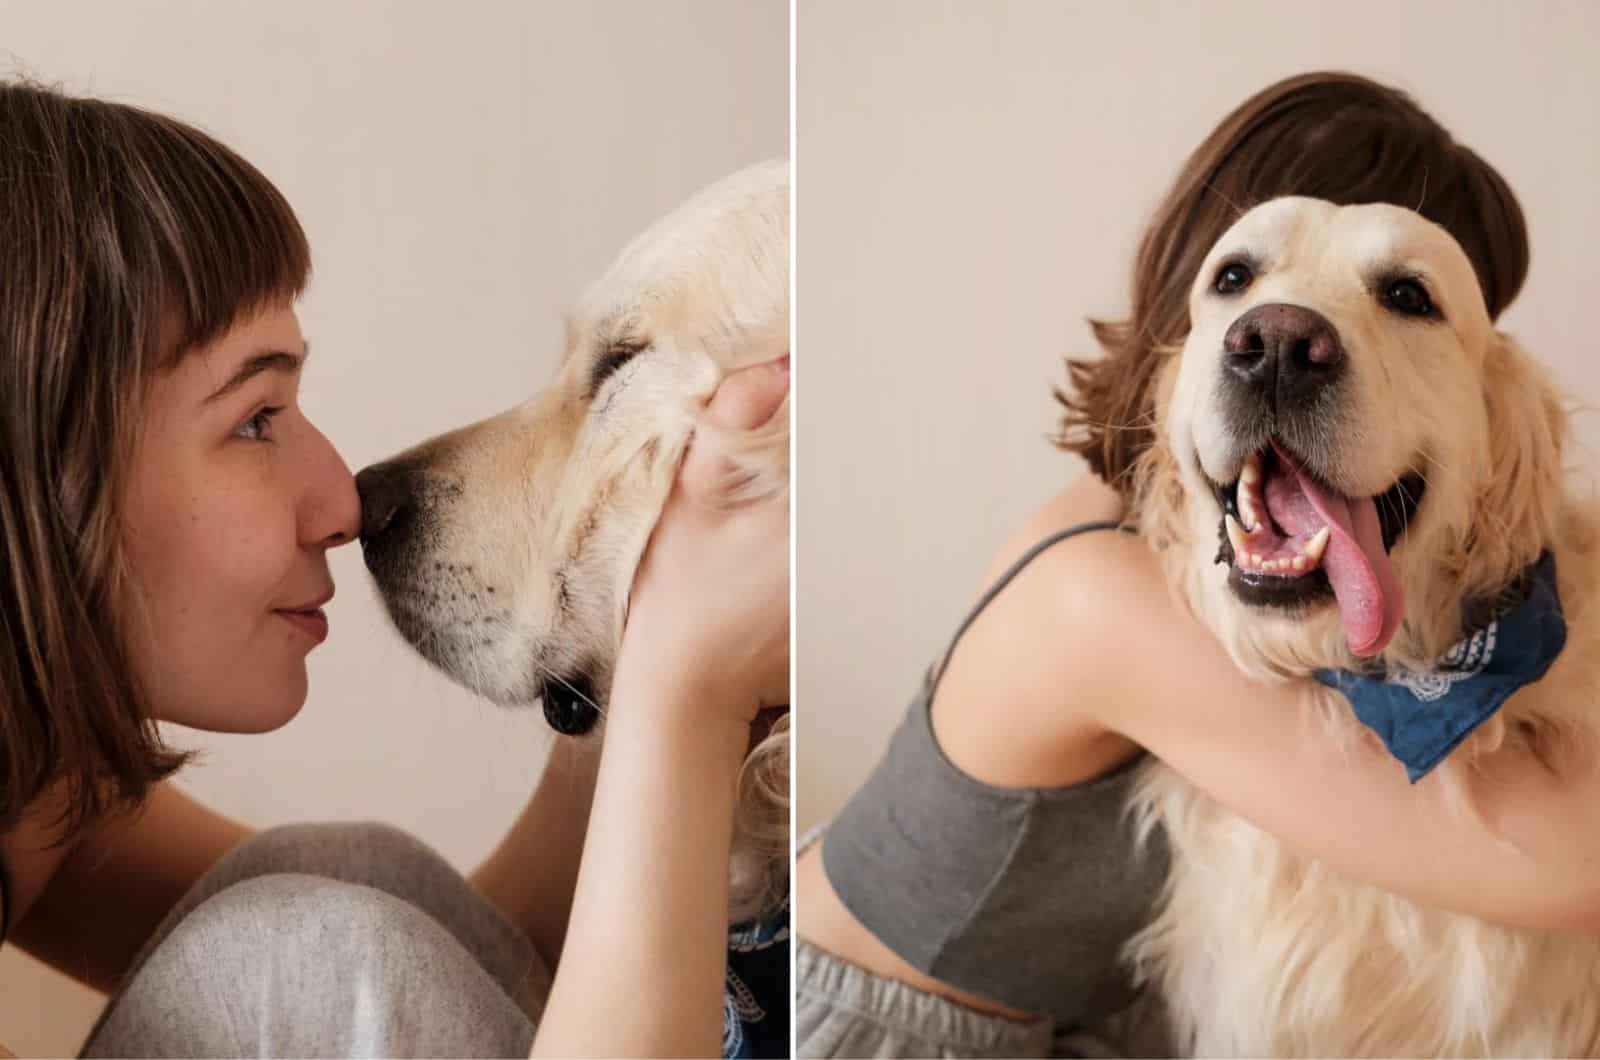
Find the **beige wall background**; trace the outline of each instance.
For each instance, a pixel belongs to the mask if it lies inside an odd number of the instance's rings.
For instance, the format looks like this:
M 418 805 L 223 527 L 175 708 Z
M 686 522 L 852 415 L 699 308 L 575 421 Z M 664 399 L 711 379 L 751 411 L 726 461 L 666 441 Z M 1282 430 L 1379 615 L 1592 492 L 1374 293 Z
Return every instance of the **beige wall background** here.
M 340 1 L 140 0 L 128 4 L 0 0 L 0 72 L 24 71 L 67 87 L 169 112 L 213 132 L 260 167 L 295 205 L 311 238 L 316 273 L 300 317 L 317 351 L 304 380 L 303 403 L 355 469 L 429 436 L 521 401 L 553 374 L 564 309 L 633 234 L 703 185 L 743 165 L 788 153 L 789 8 L 785 0 L 607 0 L 581 3 Z M 175 730 L 174 742 L 207 751 L 182 784 L 219 808 L 259 826 L 318 819 L 381 819 L 408 828 L 467 870 L 489 851 L 530 794 L 550 738 L 539 713 L 504 713 L 455 688 L 409 652 L 385 620 L 355 547 L 333 554 L 338 596 L 328 609 L 334 635 L 311 657 L 312 695 L 300 717 L 274 735 L 225 738 Z M 72 1054 L 101 1000 L 7 947 L 0 955 L 0 1040 L 24 1056 Z
M 1346 68 L 1410 90 L 1450 130 L 1496 165 L 1516 190 L 1528 216 L 1534 255 L 1527 287 L 1501 322 L 1547 360 L 1578 399 L 1600 403 L 1600 349 L 1590 317 L 1597 302 L 1596 242 L 1600 221 L 1600 5 L 1590 2 L 1337 2 L 1114 3 L 801 0 L 797 29 L 798 343 L 806 350 L 798 397 L 797 546 L 798 824 L 803 828 L 833 814 L 877 761 L 912 692 L 974 598 L 988 560 L 1017 523 L 1083 468 L 1045 441 L 1057 422 L 1049 387 L 1065 378 L 1062 356 L 1098 352 L 1083 318 L 1124 313 L 1131 255 L 1144 222 L 1187 155 L 1234 105 L 1278 78 L 1318 68 Z M 1587 464 L 1599 466 L 1600 416 L 1578 419 Z

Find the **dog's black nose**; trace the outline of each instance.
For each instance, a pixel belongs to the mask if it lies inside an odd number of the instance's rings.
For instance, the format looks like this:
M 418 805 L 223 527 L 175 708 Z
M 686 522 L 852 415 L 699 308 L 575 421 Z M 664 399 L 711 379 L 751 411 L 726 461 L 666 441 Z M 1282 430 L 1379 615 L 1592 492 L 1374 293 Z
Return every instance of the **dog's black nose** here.
M 390 463 L 369 466 L 357 474 L 356 481 L 361 507 L 361 540 L 364 547 L 371 547 L 392 530 L 408 521 L 405 517 L 416 506 L 415 473 L 407 468 Z
M 1295 305 L 1275 303 L 1255 307 L 1234 321 L 1224 336 L 1224 371 L 1238 381 L 1257 391 L 1281 410 L 1290 411 L 1309 402 L 1342 375 L 1346 357 L 1336 329 L 1325 317 L 1311 309 Z

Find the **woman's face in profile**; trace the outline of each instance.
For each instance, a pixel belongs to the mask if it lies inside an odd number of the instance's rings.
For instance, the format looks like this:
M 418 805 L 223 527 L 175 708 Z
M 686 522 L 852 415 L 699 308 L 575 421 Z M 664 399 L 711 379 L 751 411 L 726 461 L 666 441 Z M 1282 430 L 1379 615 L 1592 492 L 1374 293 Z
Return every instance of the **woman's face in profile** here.
M 302 412 L 297 401 L 307 347 L 291 305 L 278 303 L 155 375 L 146 393 L 125 496 L 123 532 L 131 579 L 127 613 L 131 658 L 157 718 L 206 730 L 256 733 L 279 727 L 298 713 L 307 692 L 306 656 L 329 632 L 321 608 L 334 593 L 326 550 L 357 537 L 360 509 L 351 473 L 331 445 Z

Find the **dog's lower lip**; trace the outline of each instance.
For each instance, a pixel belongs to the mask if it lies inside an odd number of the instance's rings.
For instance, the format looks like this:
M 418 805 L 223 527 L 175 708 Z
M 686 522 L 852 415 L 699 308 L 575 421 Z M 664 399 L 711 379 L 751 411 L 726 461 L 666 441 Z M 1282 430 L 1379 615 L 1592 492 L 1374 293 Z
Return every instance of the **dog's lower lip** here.
M 547 722 L 557 732 L 566 735 L 581 735 L 593 729 L 598 722 L 600 716 L 592 680 L 582 671 L 564 677 L 555 675 L 541 682 L 539 695 Z

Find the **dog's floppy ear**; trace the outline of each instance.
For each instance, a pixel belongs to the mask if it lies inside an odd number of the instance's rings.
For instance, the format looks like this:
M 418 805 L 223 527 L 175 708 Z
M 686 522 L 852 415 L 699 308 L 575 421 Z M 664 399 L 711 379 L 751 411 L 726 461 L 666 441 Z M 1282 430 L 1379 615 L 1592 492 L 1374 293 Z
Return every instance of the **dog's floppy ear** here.
M 1149 413 L 1140 413 L 1139 421 L 1154 423 L 1155 444 L 1150 445 L 1115 479 L 1107 482 L 1129 499 L 1124 521 L 1139 528 L 1140 532 L 1158 552 L 1185 538 L 1184 522 L 1186 498 L 1180 469 L 1167 431 L 1169 420 L 1167 413 L 1178 376 L 1180 346 L 1156 350 L 1166 358 L 1157 368 L 1151 396 L 1154 407 Z M 1112 425 L 1119 430 L 1132 430 L 1136 424 Z
M 1558 391 L 1542 367 L 1509 336 L 1493 332 L 1484 362 L 1483 381 L 1487 415 L 1486 470 L 1475 504 L 1475 539 L 1468 544 L 1475 574 L 1511 577 L 1530 564 L 1553 538 L 1564 486 L 1563 450 L 1567 431 L 1567 415 Z

